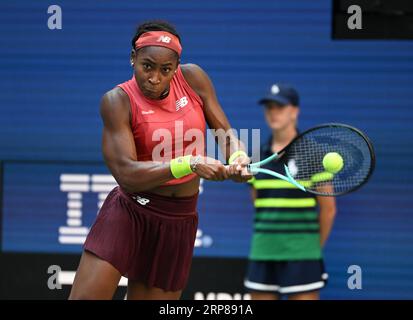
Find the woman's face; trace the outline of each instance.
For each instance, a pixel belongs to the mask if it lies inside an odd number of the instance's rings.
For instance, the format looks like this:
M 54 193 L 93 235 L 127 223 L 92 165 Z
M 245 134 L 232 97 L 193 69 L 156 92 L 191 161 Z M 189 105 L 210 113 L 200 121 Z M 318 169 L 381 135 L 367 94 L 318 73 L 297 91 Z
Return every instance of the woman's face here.
M 178 66 L 179 61 L 177 53 L 168 48 L 156 46 L 149 46 L 140 49 L 138 52 L 132 50 L 131 60 L 134 70 L 135 77 L 139 87 L 145 96 L 151 99 L 159 99 L 164 92 L 169 88 L 170 81 L 171 81 Z
M 286 105 L 282 106 L 274 102 L 269 102 L 265 104 L 265 115 L 266 121 L 269 126 L 272 130 L 282 130 L 292 125 L 296 126 L 296 123 L 299 111 L 298 107 L 290 105 Z

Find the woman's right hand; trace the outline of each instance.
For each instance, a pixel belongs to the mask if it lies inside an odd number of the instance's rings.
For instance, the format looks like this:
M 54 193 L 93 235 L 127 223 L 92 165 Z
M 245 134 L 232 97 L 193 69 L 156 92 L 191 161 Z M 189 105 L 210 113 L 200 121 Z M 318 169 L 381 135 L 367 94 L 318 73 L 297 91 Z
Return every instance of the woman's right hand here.
M 196 165 L 195 169 L 192 171 L 200 177 L 206 179 L 206 180 L 221 181 L 228 179 L 229 177 L 227 169 L 222 163 L 222 162 L 213 158 L 200 156 L 199 162 Z M 195 157 L 191 157 L 191 162 L 195 160 Z

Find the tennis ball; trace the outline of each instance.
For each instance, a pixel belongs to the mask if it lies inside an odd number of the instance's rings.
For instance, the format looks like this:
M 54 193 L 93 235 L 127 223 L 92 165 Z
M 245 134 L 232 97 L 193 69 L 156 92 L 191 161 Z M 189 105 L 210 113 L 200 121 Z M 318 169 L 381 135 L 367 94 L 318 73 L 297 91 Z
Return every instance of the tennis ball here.
M 338 172 L 343 168 L 344 162 L 342 157 L 339 153 L 335 152 L 330 152 L 325 155 L 322 162 L 323 166 L 326 171 L 334 174 Z

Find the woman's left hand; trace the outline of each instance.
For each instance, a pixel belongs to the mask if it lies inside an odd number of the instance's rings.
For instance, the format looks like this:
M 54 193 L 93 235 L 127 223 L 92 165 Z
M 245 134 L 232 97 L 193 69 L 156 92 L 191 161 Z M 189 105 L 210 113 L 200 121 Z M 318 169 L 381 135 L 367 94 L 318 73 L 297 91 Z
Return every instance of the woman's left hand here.
M 231 165 L 225 166 L 227 167 L 227 171 L 230 179 L 236 182 L 244 183 L 251 179 L 253 176 L 249 170 L 248 172 L 247 165 L 252 162 L 250 161 L 252 160 L 248 157 L 244 156 L 238 156 Z

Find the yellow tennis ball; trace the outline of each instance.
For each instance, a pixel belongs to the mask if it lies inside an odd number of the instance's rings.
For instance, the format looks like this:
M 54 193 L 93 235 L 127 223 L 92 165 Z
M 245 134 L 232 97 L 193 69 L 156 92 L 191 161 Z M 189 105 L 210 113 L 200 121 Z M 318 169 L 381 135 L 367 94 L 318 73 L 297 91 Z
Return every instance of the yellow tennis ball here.
M 335 152 L 330 152 L 325 155 L 322 162 L 323 166 L 326 171 L 334 174 L 338 172 L 343 168 L 344 164 L 343 158 L 342 157 L 339 153 Z

